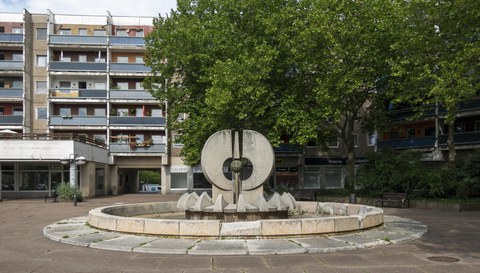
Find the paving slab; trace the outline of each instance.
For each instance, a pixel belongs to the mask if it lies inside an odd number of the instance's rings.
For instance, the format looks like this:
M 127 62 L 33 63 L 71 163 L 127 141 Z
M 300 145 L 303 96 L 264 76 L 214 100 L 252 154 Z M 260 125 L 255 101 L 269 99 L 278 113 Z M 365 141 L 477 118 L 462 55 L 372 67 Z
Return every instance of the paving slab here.
M 357 249 L 357 247 L 344 241 L 336 240 L 326 237 L 316 237 L 312 238 L 293 238 L 292 240 L 299 244 L 307 249 L 309 253 L 333 252 L 338 251 L 353 250 Z
M 188 250 L 188 254 L 195 255 L 246 255 L 248 250 L 247 249 L 246 240 L 201 240 L 195 244 L 192 248 Z
M 180 239 L 162 238 L 157 239 L 137 247 L 133 249 L 133 252 L 147 253 L 166 254 L 187 254 L 188 250 L 192 248 L 199 240 L 193 239 Z
M 307 251 L 305 248 L 297 244 L 293 240 L 285 239 L 260 239 L 256 240 L 247 240 L 248 254 L 253 255 L 264 255 L 291 254 L 306 253 Z
M 125 235 L 121 235 L 115 238 L 103 240 L 98 242 L 91 243 L 89 247 L 93 248 L 123 251 L 132 251 L 136 248 L 140 246 L 148 243 L 156 239 L 156 238 L 144 236 Z

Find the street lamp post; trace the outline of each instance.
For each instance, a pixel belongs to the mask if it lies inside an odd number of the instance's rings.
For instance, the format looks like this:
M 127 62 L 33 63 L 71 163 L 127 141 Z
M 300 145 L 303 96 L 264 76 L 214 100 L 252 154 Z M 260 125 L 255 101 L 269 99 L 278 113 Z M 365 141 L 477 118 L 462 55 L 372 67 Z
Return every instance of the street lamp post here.
M 73 188 L 77 187 L 77 165 L 82 165 L 86 163 L 86 158 L 83 156 L 79 156 L 75 154 L 71 154 L 66 158 L 60 160 L 60 161 L 63 165 L 70 164 L 69 181 L 70 187 Z

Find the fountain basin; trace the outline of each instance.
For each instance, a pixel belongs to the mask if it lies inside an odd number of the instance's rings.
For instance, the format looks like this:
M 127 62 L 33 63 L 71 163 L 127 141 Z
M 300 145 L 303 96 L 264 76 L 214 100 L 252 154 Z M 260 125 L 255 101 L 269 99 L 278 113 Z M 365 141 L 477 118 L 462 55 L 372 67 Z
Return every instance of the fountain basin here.
M 171 236 L 179 238 L 189 238 L 193 237 L 206 238 L 261 238 L 292 237 L 316 235 L 355 231 L 372 228 L 382 225 L 384 221 L 383 210 L 379 208 L 356 204 L 309 202 L 299 201 L 297 209 L 289 211 L 294 216 L 289 219 L 265 219 L 253 221 L 237 222 L 225 222 L 218 220 L 161 219 L 137 217 L 141 215 L 172 213 L 183 212 L 177 209 L 177 202 L 166 202 L 126 204 L 91 209 L 88 216 L 88 224 L 97 228 L 111 231 L 140 234 L 163 236 Z

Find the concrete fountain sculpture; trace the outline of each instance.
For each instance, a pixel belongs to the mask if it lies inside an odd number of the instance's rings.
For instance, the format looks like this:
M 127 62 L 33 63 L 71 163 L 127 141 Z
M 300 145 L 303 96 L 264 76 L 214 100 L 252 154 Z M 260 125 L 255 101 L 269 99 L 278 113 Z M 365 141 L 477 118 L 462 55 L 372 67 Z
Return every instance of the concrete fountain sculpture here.
M 209 220 L 221 220 L 225 222 L 252 221 L 263 219 L 288 219 L 288 210 L 297 208 L 296 201 L 288 192 L 281 195 L 276 193 L 267 201 L 263 194 L 263 185 L 272 174 L 274 166 L 274 154 L 272 146 L 262 134 L 252 130 L 236 131 L 224 130 L 215 133 L 208 139 L 203 148 L 201 158 L 203 172 L 208 180 L 212 185 L 212 198 L 205 192 L 198 197 L 197 193 L 184 194 L 177 203 L 177 209 L 185 211 L 186 219 L 198 220 L 202 219 Z M 230 162 L 231 180 L 225 176 L 224 168 Z M 248 168 L 249 172 L 241 172 L 244 168 Z M 241 177 L 241 173 L 244 173 L 246 177 Z
M 328 203 L 297 201 L 288 193 L 280 195 L 276 193 L 268 200 L 264 199 L 262 186 L 272 173 L 274 165 L 274 155 L 272 147 L 266 138 L 258 132 L 245 129 L 242 133 L 225 130 L 214 134 L 206 141 L 202 153 L 202 166 L 204 174 L 212 184 L 212 199 L 206 192 L 199 196 L 195 193 L 186 193 L 176 202 L 165 202 L 117 205 L 93 209 L 89 212 L 88 222 L 92 227 L 119 232 L 166 236 L 212 238 L 267 238 L 283 236 L 307 236 L 360 230 L 380 226 L 384 223 L 383 209 L 356 204 Z M 223 170 L 229 167 L 232 172 L 232 178 L 227 178 Z M 183 213 L 180 217 L 169 217 L 173 214 L 176 216 Z M 297 214 L 289 219 L 289 214 Z

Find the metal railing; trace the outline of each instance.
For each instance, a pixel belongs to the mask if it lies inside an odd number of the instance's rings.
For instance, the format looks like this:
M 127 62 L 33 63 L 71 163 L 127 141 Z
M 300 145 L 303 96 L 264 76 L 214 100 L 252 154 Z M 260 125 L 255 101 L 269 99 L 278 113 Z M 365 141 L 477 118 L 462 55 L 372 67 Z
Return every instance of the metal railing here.
M 160 144 L 154 144 L 144 145 L 140 144 L 118 143 L 110 143 L 109 150 L 112 153 L 165 153 L 166 151 L 166 145 L 162 143 Z
M 21 115 L 0 115 L 0 125 L 10 125 L 21 126 L 23 122 L 23 116 Z
M 49 121 L 49 125 L 54 126 L 106 126 L 107 124 L 107 120 L 106 116 L 51 116 Z
M 23 89 L 19 88 L 0 88 L 0 98 L 22 98 L 23 96 Z
M 110 125 L 115 126 L 115 125 L 120 126 L 130 126 L 134 127 L 145 126 L 165 126 L 165 118 L 163 117 L 143 117 L 129 116 L 125 117 L 111 116 L 110 119 Z
M 135 37 L 117 36 L 111 36 L 110 35 L 109 40 L 110 45 L 115 46 L 143 46 L 145 45 L 145 41 L 143 37 Z
M 11 33 L 0 33 L 0 43 L 5 43 L 3 42 L 10 43 L 23 43 L 23 34 Z
M 50 97 L 59 98 L 78 98 L 82 99 L 93 98 L 106 98 L 107 96 L 107 90 L 93 89 L 56 89 L 50 91 Z
M 140 63 L 110 63 L 110 72 L 124 72 L 143 73 L 147 73 L 151 71 L 151 67 L 146 67 L 144 64 Z
M 11 139 L 18 140 L 72 140 L 84 143 L 93 145 L 104 148 L 107 148 L 107 146 L 104 142 L 100 142 L 93 139 L 88 138 L 74 134 L 69 134 L 71 133 L 65 134 L 66 133 L 61 134 L 57 133 L 53 134 L 24 134 L 19 133 L 15 134 L 1 134 L 0 139 L 5 140 L 13 140 Z
M 155 98 L 146 90 L 110 90 L 110 99 L 138 99 L 149 100 L 149 99 L 153 100 Z
M 106 72 L 107 70 L 107 63 L 103 62 L 67 62 L 54 61 L 50 62 L 50 70 L 55 71 L 91 71 Z
M 50 35 L 49 40 L 50 44 L 55 44 L 76 45 L 107 45 L 107 37 L 105 36 L 97 36 L 75 35 Z
M 411 138 L 399 139 L 387 140 L 383 140 L 378 142 L 378 147 L 381 149 L 387 147 L 395 149 L 401 149 L 424 148 L 433 148 L 435 144 L 435 136 L 427 136 L 425 137 Z M 467 145 L 480 145 L 480 131 L 473 131 L 475 132 L 454 133 L 454 143 L 456 146 Z M 446 147 L 447 143 L 448 135 L 439 135 L 439 146 Z

